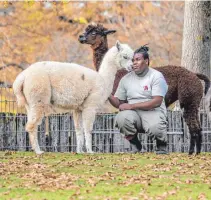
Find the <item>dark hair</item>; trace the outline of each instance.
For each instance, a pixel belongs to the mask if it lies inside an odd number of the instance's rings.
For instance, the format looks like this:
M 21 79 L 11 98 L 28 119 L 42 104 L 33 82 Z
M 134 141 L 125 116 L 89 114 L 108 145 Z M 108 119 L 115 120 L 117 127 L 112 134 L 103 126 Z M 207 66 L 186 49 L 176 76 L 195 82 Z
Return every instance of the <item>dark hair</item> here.
M 149 47 L 145 45 L 149 45 L 147 44 L 144 45 L 139 48 L 135 50 L 134 55 L 138 53 L 143 55 L 144 60 L 148 59 L 148 66 L 150 61 L 148 52 L 149 51 Z

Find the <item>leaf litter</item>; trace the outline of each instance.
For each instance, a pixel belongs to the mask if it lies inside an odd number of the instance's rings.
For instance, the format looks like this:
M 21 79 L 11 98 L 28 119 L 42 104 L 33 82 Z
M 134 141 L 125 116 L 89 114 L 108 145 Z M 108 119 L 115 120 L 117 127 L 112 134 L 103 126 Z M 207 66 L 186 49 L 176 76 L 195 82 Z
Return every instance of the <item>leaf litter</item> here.
M 8 197 L 12 194 L 15 189 L 20 188 L 42 192 L 46 191 L 50 192 L 65 191 L 72 191 L 70 198 L 86 199 L 90 197 L 102 199 L 153 199 L 157 200 L 162 199 L 177 199 L 183 197 L 187 197 L 184 199 L 198 199 L 200 200 L 211 199 L 211 153 L 204 154 L 194 157 L 190 157 L 185 154 L 171 154 L 167 157 L 157 156 L 153 154 L 98 154 L 90 156 L 86 154 L 81 155 L 66 153 L 47 153 L 41 158 L 36 157 L 31 153 L 17 153 L 1 152 L 0 155 L 2 161 L 0 164 L 0 186 L 6 190 L 0 192 L 0 196 Z M 31 192 L 28 192 L 27 197 L 30 199 Z

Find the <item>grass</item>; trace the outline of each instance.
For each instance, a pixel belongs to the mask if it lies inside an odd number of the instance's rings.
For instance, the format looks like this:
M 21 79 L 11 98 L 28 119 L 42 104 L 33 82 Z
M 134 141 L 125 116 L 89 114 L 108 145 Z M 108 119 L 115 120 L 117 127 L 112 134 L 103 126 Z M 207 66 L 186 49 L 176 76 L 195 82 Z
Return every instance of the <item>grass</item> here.
M 35 156 L 33 152 L 0 152 L 0 200 L 15 199 L 46 200 L 81 199 L 129 199 L 134 200 L 139 199 L 172 200 L 170 199 L 186 200 L 197 199 L 202 200 L 207 199 L 211 199 L 211 153 L 204 153 L 196 157 L 183 154 L 179 154 L 173 153 L 169 155 L 158 156 L 152 153 L 140 154 L 98 154 L 90 155 L 86 154 L 60 153 L 47 153 L 40 157 Z

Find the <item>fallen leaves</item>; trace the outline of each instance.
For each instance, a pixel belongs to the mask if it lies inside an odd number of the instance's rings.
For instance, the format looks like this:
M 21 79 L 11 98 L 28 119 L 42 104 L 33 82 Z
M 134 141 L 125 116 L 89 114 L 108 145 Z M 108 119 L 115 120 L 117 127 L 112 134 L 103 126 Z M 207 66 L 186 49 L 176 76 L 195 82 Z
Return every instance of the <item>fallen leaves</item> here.
M 203 193 L 200 193 L 197 198 L 199 200 L 209 200 L 205 197 L 207 196 Z
M 190 158 L 188 156 L 175 154 L 169 155 L 167 159 L 162 159 L 162 156 L 157 157 L 153 154 L 145 154 L 141 155 L 133 154 L 117 154 L 93 155 L 61 154 L 47 154 L 40 158 L 30 155 L 29 156 L 16 154 L 3 155 L 0 165 L 0 174 L 2 181 L 0 184 L 1 188 L 4 188 L 4 192 L 0 192 L 0 200 L 2 195 L 10 197 L 10 193 L 16 188 L 23 188 L 35 191 L 41 193 L 45 191 L 55 192 L 60 191 L 69 191 L 72 193 L 66 199 L 88 199 L 88 197 L 93 197 L 90 199 L 135 199 L 150 199 L 154 200 L 165 199 L 180 199 L 181 192 L 185 192 L 187 199 L 195 199 L 196 197 L 190 196 L 195 192 L 195 188 L 200 184 L 206 186 L 208 191 L 211 186 L 211 165 L 210 167 L 211 153 L 206 156 Z M 207 193 L 203 191 L 199 190 L 197 195 L 197 199 L 201 200 L 208 199 Z M 31 191 L 28 195 L 33 194 Z M 118 192 L 122 195 L 118 196 Z M 98 191 L 97 195 L 94 194 Z

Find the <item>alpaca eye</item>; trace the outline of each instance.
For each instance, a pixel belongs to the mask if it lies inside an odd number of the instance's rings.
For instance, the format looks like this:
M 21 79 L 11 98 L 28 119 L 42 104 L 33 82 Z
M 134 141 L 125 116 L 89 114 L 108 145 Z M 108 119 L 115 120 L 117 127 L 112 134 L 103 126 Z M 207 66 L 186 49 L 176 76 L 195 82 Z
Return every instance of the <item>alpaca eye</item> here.
M 124 59 L 128 59 L 128 57 L 127 56 L 123 56 Z

